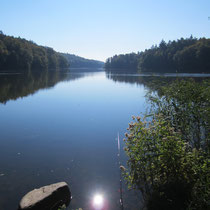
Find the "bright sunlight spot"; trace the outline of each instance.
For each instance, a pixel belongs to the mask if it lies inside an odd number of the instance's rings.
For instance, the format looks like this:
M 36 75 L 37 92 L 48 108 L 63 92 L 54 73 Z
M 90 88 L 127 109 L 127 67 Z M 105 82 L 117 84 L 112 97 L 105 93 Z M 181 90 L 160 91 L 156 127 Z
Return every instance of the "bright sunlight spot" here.
M 93 206 L 97 208 L 102 208 L 104 203 L 104 199 L 102 195 L 98 194 L 94 196 L 93 201 Z

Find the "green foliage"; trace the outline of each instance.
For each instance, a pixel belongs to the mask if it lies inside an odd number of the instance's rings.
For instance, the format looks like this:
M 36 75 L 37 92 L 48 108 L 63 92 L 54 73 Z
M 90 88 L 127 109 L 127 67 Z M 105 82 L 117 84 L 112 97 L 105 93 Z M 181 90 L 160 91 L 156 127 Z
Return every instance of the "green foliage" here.
M 161 97 L 155 96 L 154 93 L 150 95 L 149 100 L 154 106 L 152 110 L 155 114 L 142 118 L 138 117 L 132 117 L 135 121 L 128 125 L 129 134 L 126 134 L 125 144 L 126 144 L 125 150 L 129 158 L 127 164 L 129 169 L 125 174 L 127 182 L 130 188 L 139 189 L 142 193 L 147 209 L 207 209 L 210 195 L 210 189 L 209 146 L 209 104 L 210 99 L 209 80 L 199 84 L 192 81 L 177 81 L 167 87 L 163 87 Z
M 66 59 L 62 56 L 53 50 L 52 48 L 39 46 L 33 42 L 32 41 L 28 41 L 24 39 L 11 37 L 12 36 L 7 36 L 2 33 L 0 33 L 0 71 L 5 70 L 44 70 L 51 69 L 66 68 L 68 67 L 68 63 Z
M 138 68 L 139 66 L 140 71 L 145 72 L 176 72 L 202 72 L 203 70 L 200 65 L 194 66 L 190 65 L 192 61 L 193 58 L 195 62 L 195 58 L 189 56 L 185 61 L 189 63 L 183 68 L 181 68 L 182 64 L 182 63 L 177 60 L 179 59 L 175 59 L 178 53 L 187 48 L 194 45 L 196 43 L 202 41 L 196 39 L 191 36 L 190 38 L 184 39 L 182 38 L 179 40 L 166 43 L 166 42 L 162 40 L 158 47 L 155 47 L 145 51 L 140 58 Z M 191 54 L 190 50 L 188 54 Z M 208 68 L 204 70 L 208 71 Z
M 60 53 L 60 55 L 66 58 L 71 68 L 103 68 L 104 66 L 104 62 L 99 61 L 90 59 L 86 59 L 82 57 L 77 56 L 72 54 Z
M 151 94 L 148 97 L 150 102 L 152 103 L 154 112 L 161 113 L 169 120 L 171 124 L 176 130 L 180 130 L 182 134 L 182 137 L 185 141 L 190 143 L 192 147 L 194 147 L 197 149 L 209 150 L 210 130 L 210 79 L 207 79 L 201 82 L 197 82 L 193 79 L 187 80 L 181 80 L 177 79 L 176 81 L 170 84 L 159 89 L 159 95 Z
M 111 68 L 116 69 L 120 68 L 121 69 L 129 69 L 133 71 L 137 70 L 138 64 L 138 60 L 140 55 L 139 54 L 131 53 L 132 54 L 128 54 L 122 55 L 124 54 L 118 55 L 116 55 L 110 58 L 108 58 L 105 64 L 105 67 L 107 71 Z
M 64 204 L 57 209 L 59 210 L 65 210 L 66 209 L 66 205 Z
M 192 37 L 185 39 L 182 38 L 176 41 L 169 41 L 167 44 L 163 39 L 158 46 L 153 46 L 149 49 L 142 52 L 136 53 L 138 54 L 133 53 L 122 55 L 116 55 L 110 58 L 108 58 L 105 64 L 107 71 L 110 71 L 111 68 L 116 69 L 135 69 L 137 72 L 137 68 L 142 72 L 174 73 L 178 72 L 179 73 L 210 72 L 210 39 L 202 38 L 198 40 Z

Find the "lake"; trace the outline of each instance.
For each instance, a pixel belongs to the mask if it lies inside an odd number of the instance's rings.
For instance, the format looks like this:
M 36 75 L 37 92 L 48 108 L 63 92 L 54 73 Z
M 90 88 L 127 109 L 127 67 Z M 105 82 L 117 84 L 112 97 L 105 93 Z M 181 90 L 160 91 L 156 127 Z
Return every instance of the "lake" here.
M 71 72 L 45 72 L 34 74 L 13 73 L 7 74 L 0 74 L 0 185 L 0 209 L 11 210 L 17 209 L 19 201 L 24 194 L 35 188 L 61 181 L 67 182 L 71 188 L 72 198 L 69 209 L 93 209 L 92 202 L 95 194 L 102 194 L 105 201 L 105 209 L 120 209 L 120 192 L 117 137 L 119 132 L 121 144 L 121 161 L 125 166 L 126 158 L 123 152 L 123 138 L 129 123 L 132 119 L 131 115 L 140 115 L 146 111 L 147 105 L 145 95 L 150 88 L 147 82 L 151 81 L 151 75 L 135 75 L 106 73 L 102 71 L 94 72 L 84 72 L 75 71 Z M 123 188 L 124 209 L 140 209 L 140 194 L 127 191 L 124 182 Z M 165 78 L 173 79 L 178 75 L 165 75 Z M 188 75 L 184 74 L 183 77 L 195 76 L 199 79 L 202 75 Z M 160 74 L 152 79 L 159 78 Z

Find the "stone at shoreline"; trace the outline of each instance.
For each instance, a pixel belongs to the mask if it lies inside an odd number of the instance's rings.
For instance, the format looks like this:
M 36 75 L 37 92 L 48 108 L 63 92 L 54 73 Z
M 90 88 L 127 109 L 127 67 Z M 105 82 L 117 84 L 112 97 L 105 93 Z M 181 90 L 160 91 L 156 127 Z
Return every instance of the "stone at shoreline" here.
M 57 183 L 42 187 L 38 189 L 35 189 L 26 194 L 21 200 L 19 206 L 18 210 L 56 210 L 61 206 L 64 204 L 67 206 L 69 205 L 71 198 L 71 193 L 67 183 L 63 182 L 58 182 L 60 183 Z

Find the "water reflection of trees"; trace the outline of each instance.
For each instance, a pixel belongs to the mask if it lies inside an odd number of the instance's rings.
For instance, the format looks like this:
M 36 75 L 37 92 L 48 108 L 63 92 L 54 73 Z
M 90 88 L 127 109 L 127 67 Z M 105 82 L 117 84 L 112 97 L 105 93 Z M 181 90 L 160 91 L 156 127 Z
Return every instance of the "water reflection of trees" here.
M 174 81 L 178 79 L 180 80 L 181 79 L 187 80 L 193 77 L 193 80 L 197 81 L 198 82 L 204 80 L 202 79 L 206 79 L 206 77 L 194 77 L 192 75 L 188 77 L 183 77 L 169 76 L 170 77 L 164 76 L 158 76 L 142 75 L 142 76 L 135 74 L 114 74 L 106 73 L 106 77 L 109 79 L 113 80 L 114 82 L 127 83 L 137 85 L 142 85 L 147 89 L 150 91 L 158 91 L 158 94 L 162 95 L 161 94 L 161 87 L 166 86 L 170 84 Z
M 0 77 L 0 103 L 4 103 L 4 104 L 9 100 L 15 100 L 21 97 L 21 98 L 27 96 L 36 92 L 41 89 L 46 89 L 50 88 L 54 86 L 59 82 L 64 81 L 74 80 L 84 76 L 81 74 L 75 74 L 71 75 L 66 72 L 52 71 L 41 71 L 39 72 L 32 72 L 16 74 L 1 74 Z

